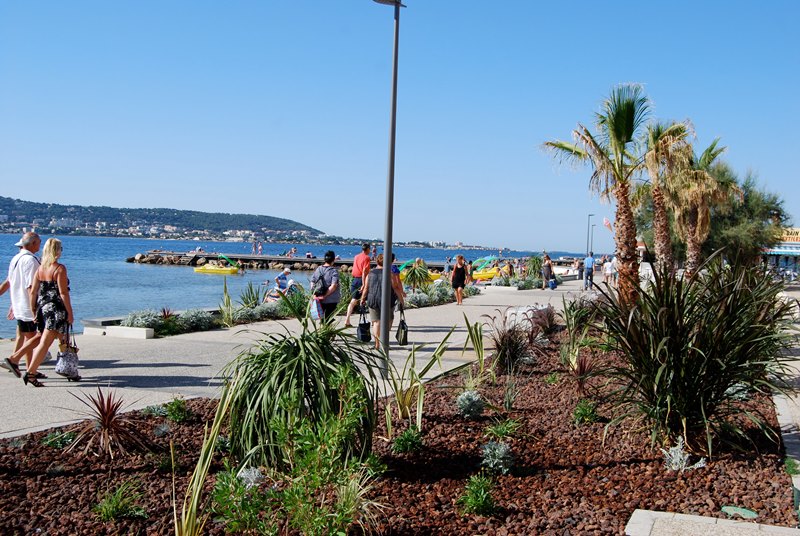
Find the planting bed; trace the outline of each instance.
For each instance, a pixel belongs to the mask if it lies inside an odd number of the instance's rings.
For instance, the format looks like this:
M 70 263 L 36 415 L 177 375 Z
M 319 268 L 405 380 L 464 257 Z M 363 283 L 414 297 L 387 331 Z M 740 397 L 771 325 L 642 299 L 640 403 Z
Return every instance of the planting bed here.
M 383 534 L 622 534 L 626 522 L 635 508 L 723 517 L 721 506 L 741 506 L 758 512 L 757 522 L 794 527 L 790 476 L 783 469 L 781 449 L 753 433 L 756 442 L 741 453 L 720 445 L 706 467 L 677 474 L 665 469 L 661 452 L 650 445 L 649 436 L 628 421 L 610 431 L 603 443 L 605 421 L 576 427 L 572 422 L 572 411 L 579 400 L 574 381 L 558 364 L 554 351 L 521 369 L 516 378 L 519 393 L 512 411 L 507 414 L 487 409 L 478 420 L 467 421 L 458 415 L 455 402 L 459 377 L 448 377 L 427 388 L 422 451 L 410 454 L 391 454 L 384 427 L 376 433 L 375 450 L 389 470 L 375 482 L 369 497 L 384 505 L 379 528 Z M 113 460 L 41 445 L 46 431 L 0 442 L 0 534 L 172 534 L 172 475 L 169 462 L 169 441 L 174 442 L 177 460 L 177 485 L 179 502 L 200 450 L 204 422 L 212 420 L 216 401 L 196 398 L 187 402 L 194 415 L 187 423 L 174 424 L 161 417 L 143 417 L 139 427 L 157 446 L 156 453 L 119 455 Z M 457 502 L 470 475 L 478 474 L 485 429 L 496 418 L 509 416 L 523 423 L 515 437 L 508 440 L 516 463 L 508 475 L 496 476 L 494 492 L 499 511 L 491 517 L 462 514 Z M 92 510 L 100 494 L 130 478 L 138 481 L 147 518 L 102 522 Z M 496 385 L 483 384 L 481 391 L 495 406 L 502 406 L 504 377 L 499 375 Z M 770 398 L 757 396 L 746 403 L 764 410 L 776 427 Z M 210 520 L 205 534 L 223 534 L 222 526 Z M 160 437 L 154 437 L 154 428 L 168 422 L 170 430 Z M 560 371 L 558 382 L 550 385 L 543 380 L 553 371 Z M 601 402 L 597 410 L 601 418 L 609 418 L 610 408 Z M 222 454 L 217 453 L 211 474 L 222 469 Z

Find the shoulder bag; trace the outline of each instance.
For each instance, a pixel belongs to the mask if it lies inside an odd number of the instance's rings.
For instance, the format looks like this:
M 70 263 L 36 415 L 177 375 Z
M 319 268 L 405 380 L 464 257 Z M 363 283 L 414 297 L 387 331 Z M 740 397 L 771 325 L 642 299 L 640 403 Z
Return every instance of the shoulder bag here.
M 76 344 L 74 332 L 70 324 L 66 341 L 60 344 L 55 367 L 55 372 L 60 375 L 65 377 L 70 381 L 80 381 L 81 377 L 78 368 L 79 361 L 78 354 L 78 348 Z
M 370 333 L 371 324 L 367 318 L 366 318 L 364 313 L 365 307 L 361 305 L 360 312 L 360 317 L 358 326 L 357 330 L 357 334 L 360 341 L 365 342 L 371 342 L 371 331 Z
M 400 309 L 400 317 L 399 322 L 396 333 L 396 340 L 400 346 L 404 346 L 408 344 L 408 327 L 405 321 L 404 314 L 404 310 L 401 304 Z

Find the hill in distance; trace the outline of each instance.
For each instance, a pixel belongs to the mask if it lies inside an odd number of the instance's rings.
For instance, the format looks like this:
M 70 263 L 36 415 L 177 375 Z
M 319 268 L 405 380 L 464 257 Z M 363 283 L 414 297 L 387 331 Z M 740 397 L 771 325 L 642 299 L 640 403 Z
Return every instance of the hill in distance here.
M 47 227 L 52 221 L 61 222 L 61 226 L 70 227 L 69 223 L 77 223 L 81 226 L 94 226 L 100 222 L 111 228 L 122 228 L 134 226 L 159 226 L 170 225 L 182 230 L 204 230 L 214 233 L 220 233 L 230 230 L 275 231 L 282 233 L 296 231 L 300 231 L 310 235 L 321 235 L 321 231 L 292 220 L 263 215 L 218 213 L 214 213 L 164 208 L 118 208 L 103 206 L 62 205 L 58 204 L 32 202 L 0 196 L 0 216 L 4 227 L 9 225 L 38 222 Z

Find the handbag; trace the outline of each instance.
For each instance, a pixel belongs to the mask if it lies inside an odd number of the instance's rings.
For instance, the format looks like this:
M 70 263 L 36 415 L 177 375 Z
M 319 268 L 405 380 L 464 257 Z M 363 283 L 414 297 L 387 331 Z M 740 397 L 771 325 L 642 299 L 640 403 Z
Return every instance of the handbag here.
M 401 305 L 400 310 L 400 318 L 396 333 L 396 340 L 400 346 L 404 346 L 408 344 L 408 327 L 405 321 L 403 309 Z
M 309 302 L 310 316 L 313 320 L 319 320 L 323 319 L 324 315 L 320 299 L 316 297 L 312 297 Z
M 360 316 L 359 323 L 357 329 L 357 333 L 358 337 L 361 342 L 371 342 L 371 332 L 370 330 L 371 324 L 365 316 L 364 311 L 363 305 L 360 309 Z
M 80 381 L 81 377 L 78 368 L 79 361 L 78 352 L 78 348 L 75 339 L 74 332 L 70 324 L 67 338 L 65 342 L 60 343 L 55 366 L 55 373 L 65 377 L 70 381 Z

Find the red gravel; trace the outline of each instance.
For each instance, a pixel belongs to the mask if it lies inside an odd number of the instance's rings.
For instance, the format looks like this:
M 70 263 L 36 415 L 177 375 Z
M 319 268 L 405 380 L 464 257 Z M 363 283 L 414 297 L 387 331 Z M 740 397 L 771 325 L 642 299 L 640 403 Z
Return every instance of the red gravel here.
M 491 518 L 462 514 L 456 504 L 468 478 L 479 471 L 481 445 L 485 444 L 484 429 L 498 413 L 487 410 L 481 419 L 467 422 L 456 413 L 456 390 L 442 387 L 459 383 L 453 376 L 432 384 L 426 392 L 423 451 L 415 454 L 395 455 L 390 453 L 385 428 L 378 430 L 374 448 L 389 469 L 376 483 L 370 497 L 384 505 L 381 528 L 382 534 L 621 534 L 634 508 L 723 517 L 720 507 L 731 504 L 759 512 L 757 522 L 795 527 L 791 481 L 782 466 L 782 448 L 759 438 L 741 453 L 719 445 L 707 467 L 677 475 L 664 469 L 661 453 L 649 444 L 649 436 L 626 423 L 611 430 L 603 443 L 604 422 L 576 427 L 571 422 L 571 413 L 578 400 L 573 379 L 561 369 L 552 352 L 521 371 L 516 380 L 521 390 L 510 416 L 524 424 L 515 438 L 509 440 L 516 463 L 509 475 L 497 477 L 494 495 L 500 511 Z M 179 500 L 200 448 L 204 421 L 212 420 L 215 402 L 205 398 L 187 401 L 195 416 L 190 423 L 170 424 L 170 434 L 154 439 L 153 429 L 167 420 L 148 416 L 139 425 L 159 447 L 155 454 L 132 454 L 109 459 L 41 446 L 45 431 L 0 442 L 0 535 L 142 534 L 172 534 L 172 475 L 163 462 L 169 455 L 169 440 L 174 442 L 178 459 Z M 101 493 L 132 477 L 140 482 L 147 519 L 102 523 L 92 511 Z M 496 386 L 485 385 L 481 392 L 494 404 L 501 407 L 504 377 L 500 376 Z M 762 396 L 747 403 L 764 410 L 777 427 L 770 399 Z M 560 371 L 560 382 L 548 386 L 543 379 L 553 370 Z M 206 534 L 223 534 L 222 528 L 210 520 Z M 611 409 L 601 403 L 598 413 L 607 418 Z M 223 468 L 218 454 L 211 473 Z

